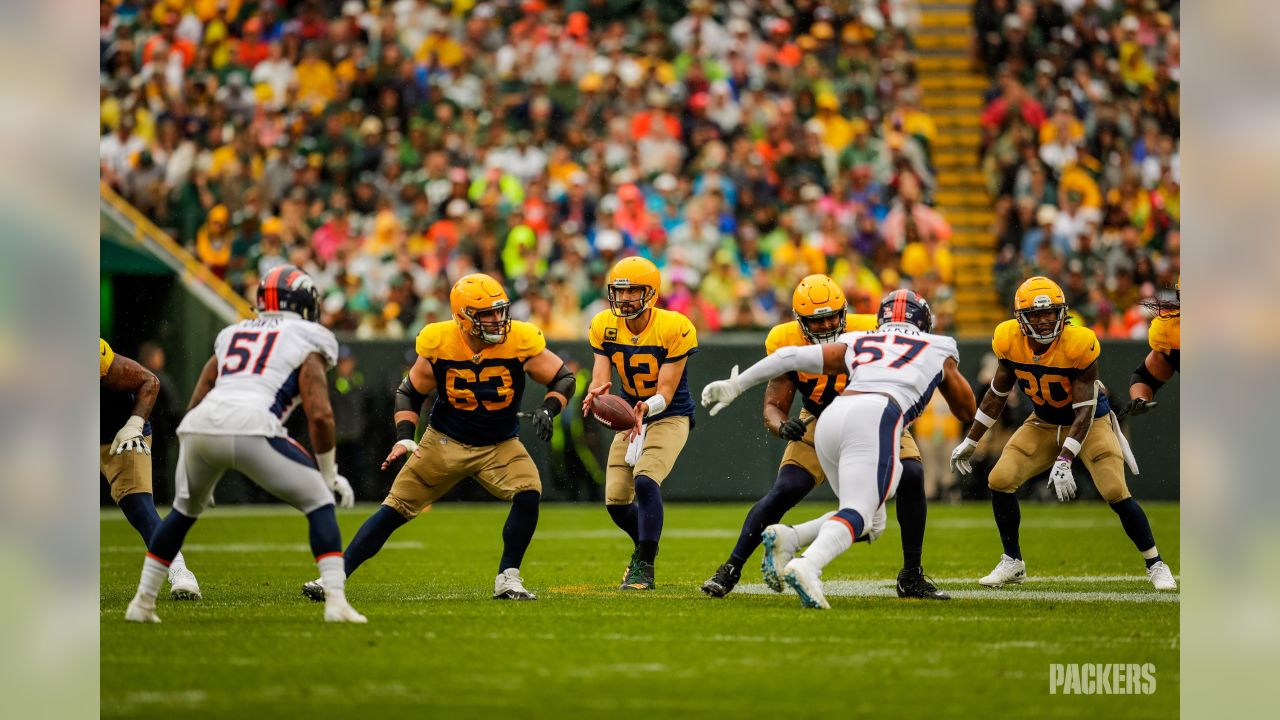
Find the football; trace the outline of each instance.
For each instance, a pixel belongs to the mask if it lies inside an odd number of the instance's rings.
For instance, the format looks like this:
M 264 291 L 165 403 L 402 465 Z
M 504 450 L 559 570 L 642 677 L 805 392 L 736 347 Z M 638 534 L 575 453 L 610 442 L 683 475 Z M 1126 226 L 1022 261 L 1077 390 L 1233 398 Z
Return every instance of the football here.
M 634 427 L 634 408 L 618 395 L 604 394 L 597 397 L 593 404 L 593 416 L 604 425 L 615 431 L 627 431 Z

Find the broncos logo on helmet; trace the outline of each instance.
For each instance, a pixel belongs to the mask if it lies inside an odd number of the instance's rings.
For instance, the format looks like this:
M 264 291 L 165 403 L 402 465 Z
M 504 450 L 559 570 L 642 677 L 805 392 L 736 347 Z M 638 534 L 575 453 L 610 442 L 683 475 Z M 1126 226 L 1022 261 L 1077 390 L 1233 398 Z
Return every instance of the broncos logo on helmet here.
M 261 279 L 257 292 L 256 305 L 259 312 L 293 312 L 299 314 L 304 320 L 317 321 L 319 312 L 319 294 L 312 280 L 307 273 L 292 265 L 280 265 L 271 270 Z
M 878 327 L 890 324 L 909 324 L 926 333 L 931 332 L 933 324 L 933 317 L 932 312 L 926 300 L 915 292 L 904 289 L 899 289 L 891 292 L 882 300 L 877 313 Z

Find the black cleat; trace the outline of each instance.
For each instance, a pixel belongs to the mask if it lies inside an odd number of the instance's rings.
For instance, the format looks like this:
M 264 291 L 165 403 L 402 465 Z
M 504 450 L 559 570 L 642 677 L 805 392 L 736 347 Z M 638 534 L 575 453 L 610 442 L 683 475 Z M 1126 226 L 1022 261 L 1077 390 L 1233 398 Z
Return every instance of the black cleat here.
M 740 580 L 740 569 L 729 563 L 723 563 L 716 571 L 711 578 L 705 581 L 701 587 L 701 591 L 714 598 L 721 598 L 729 594 Z
M 639 561 L 639 550 L 638 545 L 633 551 L 630 557 L 627 567 L 621 580 L 621 585 L 624 586 L 632 576 Z
M 324 602 L 326 598 L 326 594 L 321 582 L 319 579 L 307 582 L 302 586 L 302 594 L 313 601 L 320 602 Z
M 653 590 L 655 587 L 655 581 L 654 564 L 643 561 L 637 561 L 633 569 L 620 587 L 621 590 Z
M 909 569 L 905 568 L 900 571 L 897 580 L 897 593 L 900 598 L 908 598 L 942 600 L 949 600 L 950 596 L 936 587 L 923 573 L 921 568 L 917 567 Z

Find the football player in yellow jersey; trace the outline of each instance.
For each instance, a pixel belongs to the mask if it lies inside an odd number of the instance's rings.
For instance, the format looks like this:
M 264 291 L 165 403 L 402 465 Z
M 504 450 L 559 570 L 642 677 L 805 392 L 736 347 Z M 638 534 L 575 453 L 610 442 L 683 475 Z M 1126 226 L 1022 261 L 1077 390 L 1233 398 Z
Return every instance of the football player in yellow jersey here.
M 509 319 L 510 300 L 499 282 L 478 272 L 459 279 L 450 292 L 453 319 L 426 325 L 416 339 L 417 359 L 396 392 L 395 417 L 398 440 L 383 463 L 383 469 L 402 456 L 409 455 L 382 505 L 361 527 L 344 553 L 347 576 L 380 550 L 393 531 L 411 520 L 465 478 L 473 477 L 495 497 L 513 502 L 502 533 L 504 546 L 495 583 L 493 599 L 536 600 L 536 596 L 524 587 L 519 568 L 537 525 L 541 485 L 537 467 L 517 437 L 526 376 L 548 388 L 543 405 L 531 414 L 536 433 L 544 441 L 551 437 L 554 419 L 574 392 L 575 380 L 560 358 L 548 350 L 542 332 L 529 323 Z M 414 440 L 424 401 L 433 390 L 438 393 L 419 441 Z M 323 599 L 323 588 L 315 581 L 304 585 L 304 593 L 313 599 Z
M 1066 324 L 1068 310 L 1062 289 L 1050 279 L 1038 276 L 1026 280 L 1016 291 L 1014 319 L 1001 323 L 995 330 L 992 347 L 1000 364 L 965 440 L 952 453 L 952 468 L 966 474 L 972 471 L 970 460 L 977 443 L 1003 410 L 1008 394 L 1016 383 L 1033 404 L 1033 413 L 1009 440 L 988 478 L 994 514 L 1004 551 L 997 568 L 978 582 L 993 588 L 1025 580 L 1026 572 L 1019 545 L 1020 510 L 1015 493 L 1028 479 L 1050 469 L 1050 481 L 1060 501 L 1072 500 L 1077 492 L 1071 465 L 1078 457 L 1089 471 L 1100 494 L 1107 501 L 1146 562 L 1148 577 L 1157 589 L 1177 589 L 1172 573 L 1159 555 L 1147 516 L 1127 488 L 1124 472 L 1126 461 L 1137 471 L 1098 379 L 1099 342 L 1091 329 Z
M 844 389 L 848 375 L 815 375 L 794 372 L 771 379 L 765 390 L 764 424 L 770 432 L 788 442 L 773 488 L 748 513 L 737 542 L 726 562 L 702 585 L 702 591 L 715 598 L 729 594 L 739 581 L 742 567 L 763 540 L 766 544 L 766 556 L 772 552 L 773 539 L 765 531 L 825 480 L 814 446 L 814 422 L 823 409 Z M 773 327 L 766 339 L 766 353 L 771 355 L 782 347 L 829 343 L 845 332 L 876 330 L 878 318 L 873 314 L 849 314 L 845 296 L 836 282 L 824 274 L 806 276 L 793 291 L 793 320 Z M 896 512 L 902 531 L 904 566 L 897 579 L 899 597 L 950 599 L 925 578 L 920 564 L 927 509 L 920 452 L 909 432 L 904 430 L 901 445 L 902 475 L 897 492 Z M 779 572 L 765 572 L 766 580 L 775 591 L 782 591 Z M 803 406 L 798 418 L 790 418 L 791 403 L 799 391 Z M 809 528 L 807 522 L 799 531 L 804 536 Z M 822 526 L 820 521 L 811 527 L 815 531 Z
M 1151 351 L 1133 373 L 1129 390 L 1130 402 L 1124 410 L 1124 415 L 1130 416 L 1141 415 L 1156 407 L 1155 393 L 1180 370 L 1180 280 L 1175 287 L 1175 297 L 1173 301 L 1153 301 L 1148 305 L 1155 313 L 1148 331 L 1149 344 Z
M 153 500 L 149 417 L 159 392 L 160 384 L 155 375 L 130 358 L 117 354 L 104 339 L 100 338 L 100 472 L 108 481 L 112 498 L 147 545 L 161 521 Z M 169 567 L 168 576 L 172 598 L 178 600 L 200 600 L 201 594 L 195 575 L 186 567 L 184 557 L 179 552 Z
M 612 519 L 633 541 L 633 552 L 620 589 L 627 590 L 650 590 L 654 588 L 654 568 L 664 517 L 660 486 L 671 471 L 691 429 L 694 403 L 688 388 L 686 365 L 690 355 L 698 351 L 697 334 L 690 320 L 682 314 L 655 307 L 662 287 L 659 269 L 647 259 L 631 257 L 619 261 L 607 275 L 608 310 L 599 312 L 590 323 L 589 340 L 595 354 L 590 388 L 583 402 L 583 414 L 591 412 L 595 398 L 610 390 L 613 370 L 617 369 L 621 387 L 620 395 L 635 407 L 636 429 L 616 434 L 610 448 L 606 471 L 605 504 Z

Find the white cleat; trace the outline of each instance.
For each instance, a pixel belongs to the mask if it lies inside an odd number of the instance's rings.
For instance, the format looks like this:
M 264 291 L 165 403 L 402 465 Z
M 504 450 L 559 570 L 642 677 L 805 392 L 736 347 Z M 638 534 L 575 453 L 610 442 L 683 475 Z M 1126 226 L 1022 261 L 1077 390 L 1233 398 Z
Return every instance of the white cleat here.
M 143 606 L 136 596 L 128 605 L 125 615 L 125 620 L 129 622 L 144 623 L 160 623 L 161 619 L 156 612 L 154 605 L 147 607 Z
M 983 586 L 995 588 L 1009 584 L 1022 583 L 1026 578 L 1026 568 L 1024 560 L 1012 558 L 1002 553 L 999 563 L 991 573 L 985 576 L 978 581 Z
M 496 575 L 493 599 L 498 600 L 513 600 L 532 601 L 538 598 L 524 587 L 522 578 L 517 568 L 509 568 Z
M 1159 561 L 1147 568 L 1147 573 L 1150 580 L 1156 590 L 1167 591 L 1177 590 L 1177 584 L 1169 567 L 1163 561 Z
M 781 571 L 794 557 L 799 548 L 798 533 L 789 525 L 775 524 L 766 528 L 762 533 L 763 555 L 761 569 L 766 585 L 775 592 L 781 593 L 783 589 Z
M 306 597 L 317 602 L 325 602 L 326 595 L 321 578 L 307 582 L 302 586 L 302 594 Z
M 182 600 L 197 601 L 202 599 L 202 595 L 194 573 L 185 567 L 170 568 L 169 574 L 170 592 L 172 599 L 181 601 Z
M 326 601 L 324 617 L 325 622 L 363 624 L 367 623 L 367 618 L 354 609 L 345 599 L 332 598 Z
M 783 578 L 790 587 L 795 590 L 805 608 L 818 609 L 831 609 L 823 591 L 820 571 L 811 560 L 801 557 L 797 557 L 788 562 L 783 571 Z

